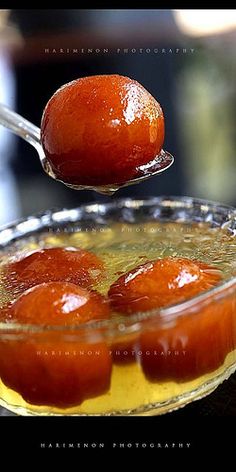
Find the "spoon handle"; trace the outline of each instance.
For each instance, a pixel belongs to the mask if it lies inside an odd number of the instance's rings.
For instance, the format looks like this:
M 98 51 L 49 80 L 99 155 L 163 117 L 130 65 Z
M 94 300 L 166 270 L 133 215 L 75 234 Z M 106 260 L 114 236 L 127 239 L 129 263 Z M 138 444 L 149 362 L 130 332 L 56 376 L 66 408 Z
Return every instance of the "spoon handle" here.
M 37 149 L 41 147 L 40 138 L 40 129 L 34 125 L 29 121 L 25 119 L 4 105 L 0 103 L 0 124 L 12 131 L 15 134 L 27 141 Z

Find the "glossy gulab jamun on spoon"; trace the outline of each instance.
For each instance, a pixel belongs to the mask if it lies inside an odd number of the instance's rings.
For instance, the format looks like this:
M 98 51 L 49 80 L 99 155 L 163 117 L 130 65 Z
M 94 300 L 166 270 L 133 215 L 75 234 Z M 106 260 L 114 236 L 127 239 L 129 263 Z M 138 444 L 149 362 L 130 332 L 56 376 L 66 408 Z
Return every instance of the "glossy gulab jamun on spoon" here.
M 164 133 L 164 116 L 160 105 L 155 99 L 143 86 L 133 79 L 118 75 L 98 75 L 78 79 L 66 84 L 57 90 L 47 103 L 43 113 L 40 129 L 3 105 L 0 105 L 0 123 L 31 144 L 36 148 L 43 168 L 49 176 L 77 190 L 89 189 L 106 194 L 112 194 L 121 187 L 138 183 L 162 172 L 172 165 L 174 158 L 167 152 L 163 151 Z

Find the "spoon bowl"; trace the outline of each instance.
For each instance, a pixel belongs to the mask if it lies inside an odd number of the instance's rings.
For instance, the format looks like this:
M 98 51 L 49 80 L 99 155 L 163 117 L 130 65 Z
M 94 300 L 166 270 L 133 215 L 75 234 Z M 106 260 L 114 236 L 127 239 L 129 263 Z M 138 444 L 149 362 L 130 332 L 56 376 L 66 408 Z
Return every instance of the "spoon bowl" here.
M 39 128 L 15 112 L 4 105 L 0 103 L 0 124 L 11 131 L 16 135 L 20 137 L 29 143 L 37 150 L 40 161 L 44 171 L 52 178 L 75 190 L 92 190 L 105 195 L 113 195 L 119 188 L 140 183 L 167 170 L 174 162 L 174 157 L 169 153 L 163 150 L 153 159 L 149 163 L 138 167 L 141 174 L 139 177 L 130 180 L 123 183 L 108 184 L 103 186 L 98 186 L 76 185 L 57 179 L 47 158 L 46 157 L 42 147 L 40 128 Z

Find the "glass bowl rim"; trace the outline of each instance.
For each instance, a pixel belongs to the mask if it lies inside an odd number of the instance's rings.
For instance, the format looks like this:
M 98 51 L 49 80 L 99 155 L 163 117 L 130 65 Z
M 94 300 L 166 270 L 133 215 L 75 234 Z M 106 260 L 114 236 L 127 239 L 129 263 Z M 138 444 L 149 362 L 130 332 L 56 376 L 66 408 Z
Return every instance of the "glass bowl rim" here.
M 21 324 L 0 322 L 0 333 L 23 332 L 37 333 L 48 332 L 65 332 L 69 334 L 71 332 L 81 334 L 86 331 L 91 334 L 92 330 L 99 331 L 109 336 L 132 334 L 142 330 L 142 322 L 146 321 L 150 322 L 171 323 L 176 319 L 190 311 L 189 316 L 194 313 L 198 313 L 200 305 L 207 306 L 211 303 L 227 297 L 236 291 L 236 275 L 215 287 L 181 302 L 169 305 L 164 308 L 159 308 L 143 312 L 136 312 L 130 315 L 122 315 L 117 319 L 87 322 L 80 325 L 61 326 L 57 325 L 47 325 Z M 54 208 L 25 217 L 0 227 L 0 234 L 4 231 L 11 230 L 20 224 L 36 218 L 41 218 L 47 215 L 52 218 L 53 215 L 59 212 L 63 212 L 78 211 L 82 209 L 87 213 L 93 207 L 98 209 L 103 207 L 110 208 L 121 208 L 125 206 L 129 208 L 138 203 L 142 204 L 146 203 L 155 204 L 162 206 L 164 201 L 174 202 L 178 201 L 183 204 L 198 204 L 221 210 L 230 212 L 228 216 L 236 218 L 236 209 L 232 206 L 218 202 L 199 198 L 184 196 L 162 195 L 164 196 L 137 198 L 128 197 L 122 198 L 117 198 L 111 202 L 82 204 L 74 208 Z

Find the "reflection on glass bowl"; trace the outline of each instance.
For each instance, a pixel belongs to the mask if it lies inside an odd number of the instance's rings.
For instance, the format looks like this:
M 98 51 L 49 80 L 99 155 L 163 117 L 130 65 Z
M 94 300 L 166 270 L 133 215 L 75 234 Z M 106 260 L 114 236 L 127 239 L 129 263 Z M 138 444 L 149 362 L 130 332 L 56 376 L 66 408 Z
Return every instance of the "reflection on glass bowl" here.
M 222 273 L 222 280 L 217 286 L 180 303 L 162 308 L 125 315 L 112 313 L 111 319 L 74 326 L 49 326 L 18 324 L 3 321 L 0 325 L 0 404 L 11 411 L 24 415 L 146 415 L 161 414 L 183 406 L 210 393 L 236 369 L 236 280 L 235 276 L 236 258 L 235 250 L 236 210 L 224 205 L 186 197 L 160 197 L 143 200 L 122 199 L 106 204 L 88 204 L 75 209 L 50 211 L 22 220 L 2 229 L 0 236 L 2 268 L 12 257 L 24 255 L 41 248 L 58 247 L 79 247 L 93 252 L 103 260 L 106 268 L 106 276 L 91 288 L 106 296 L 110 286 L 118 277 L 144 262 L 168 256 L 189 258 L 210 264 Z M 2 314 L 9 295 L 1 277 L 1 296 Z

